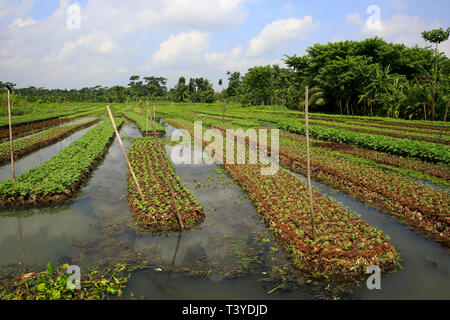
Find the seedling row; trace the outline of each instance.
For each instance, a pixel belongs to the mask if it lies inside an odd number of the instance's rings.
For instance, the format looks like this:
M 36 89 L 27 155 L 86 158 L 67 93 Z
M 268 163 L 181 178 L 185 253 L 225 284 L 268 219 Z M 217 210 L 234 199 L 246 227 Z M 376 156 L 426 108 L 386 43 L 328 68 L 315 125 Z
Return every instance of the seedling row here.
M 294 265 L 303 271 L 316 274 L 352 276 L 364 274 L 366 266 L 374 264 L 385 270 L 392 270 L 399 261 L 395 250 L 390 243 L 388 237 L 383 235 L 381 231 L 371 227 L 354 213 L 344 208 L 315 189 L 313 193 L 313 202 L 316 231 L 317 236 L 313 237 L 308 198 L 307 186 L 284 169 L 280 169 L 275 175 L 261 175 L 261 164 L 252 164 L 236 165 L 227 164 L 223 166 L 230 176 L 246 191 L 256 207 L 262 219 Z M 193 126 L 192 122 L 177 119 L 168 121 L 173 125 L 188 130 L 193 137 Z M 216 157 L 224 157 L 216 152 Z
M 136 139 L 130 149 L 129 156 L 130 161 L 145 199 L 143 201 L 129 172 L 128 185 L 128 199 L 132 214 L 142 227 L 148 230 L 159 232 L 164 231 L 172 231 L 181 230 L 181 226 L 178 220 L 177 214 L 180 215 L 184 229 L 191 228 L 200 224 L 205 219 L 205 213 L 202 207 L 198 203 L 191 191 L 186 188 L 177 175 L 165 152 L 159 153 L 159 150 L 164 150 L 164 146 L 161 141 L 157 141 L 152 137 Z M 170 184 L 174 192 L 174 196 L 172 199 Z M 160 149 L 156 144 L 160 144 Z
M 84 118 L 61 126 L 54 127 L 33 135 L 22 138 L 16 139 L 13 144 L 14 158 L 18 159 L 48 145 L 52 144 L 68 136 L 74 132 L 90 126 L 100 120 L 97 118 Z M 0 165 L 4 165 L 10 161 L 10 142 L 0 143 Z
M 15 182 L 9 179 L 0 183 L 0 208 L 8 208 L 13 209 L 27 207 L 38 207 L 59 204 L 71 198 L 98 163 L 106 153 L 114 138 L 114 131 L 111 123 L 106 121 L 96 127 L 91 129 L 79 139 L 75 141 L 65 148 L 55 156 L 49 160 L 17 177 Z M 119 127 L 123 122 L 123 119 L 116 119 L 116 123 Z

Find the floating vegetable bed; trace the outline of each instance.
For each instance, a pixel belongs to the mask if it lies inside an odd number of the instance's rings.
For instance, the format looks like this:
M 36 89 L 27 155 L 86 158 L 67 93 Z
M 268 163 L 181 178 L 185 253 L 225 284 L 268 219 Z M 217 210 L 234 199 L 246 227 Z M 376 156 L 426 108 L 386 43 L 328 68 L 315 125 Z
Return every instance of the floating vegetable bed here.
M 17 177 L 15 182 L 10 179 L 0 183 L 0 208 L 4 208 L 13 209 L 27 207 L 39 207 L 60 204 L 72 197 L 107 152 L 108 148 L 114 139 L 114 130 L 111 123 L 107 121 L 98 126 L 89 130 L 86 134 L 65 148 L 54 157 L 39 166 L 28 171 Z M 123 122 L 123 119 L 116 119 L 116 124 L 120 127 Z
M 86 118 L 84 119 L 78 120 L 65 125 L 54 127 L 31 136 L 26 137 L 14 140 L 13 143 L 14 155 L 14 159 L 18 159 L 45 146 L 52 144 L 65 138 L 74 132 L 90 126 L 94 123 L 98 122 L 99 118 Z M 8 141 L 4 143 L 0 144 L 0 165 L 10 162 L 10 145 Z
M 295 266 L 304 271 L 312 274 L 341 277 L 348 277 L 359 276 L 365 273 L 367 266 L 376 265 L 385 271 L 394 269 L 398 262 L 398 258 L 395 250 L 389 241 L 389 237 L 383 235 L 381 231 L 371 227 L 354 213 L 342 207 L 338 203 L 322 194 L 317 190 L 313 190 L 313 202 L 316 231 L 316 238 L 312 237 L 312 231 L 307 186 L 284 169 L 280 169 L 276 175 L 261 175 L 261 165 L 232 165 L 226 164 L 224 166 L 229 175 L 238 182 L 247 193 L 259 212 L 260 216 L 272 234 Z M 193 124 L 187 120 L 168 120 L 172 125 L 188 130 L 193 137 Z
M 403 221 L 412 225 L 425 234 L 432 237 L 446 246 L 450 246 L 450 199 L 446 192 L 432 190 L 423 185 L 395 173 L 386 173 L 378 169 L 341 158 L 336 152 L 336 155 L 325 153 L 320 150 L 311 150 L 311 175 L 317 180 L 338 188 L 351 195 L 375 207 L 399 217 Z M 280 161 L 281 165 L 297 173 L 306 174 L 306 146 L 301 143 L 292 143 L 286 139 L 281 139 L 279 150 Z M 246 143 L 255 143 L 253 140 Z M 241 143 L 245 141 L 240 138 Z
M 442 165 L 424 162 L 417 159 L 407 158 L 378 151 L 359 148 L 346 143 L 330 142 L 315 140 L 310 140 L 312 146 L 342 153 L 373 161 L 377 163 L 410 170 L 409 175 L 428 180 L 433 180 L 434 177 L 441 179 L 445 181 L 443 184 L 447 185 L 446 181 L 450 180 L 450 168 L 446 166 Z M 306 144 L 306 139 L 304 136 L 283 131 L 281 131 L 279 136 Z M 415 172 L 427 175 L 421 177 L 417 174 Z M 442 184 L 442 181 L 437 182 Z
M 417 158 L 431 162 L 441 162 L 445 164 L 450 164 L 450 148 L 441 144 L 428 143 L 420 141 L 415 141 L 384 136 L 375 134 L 354 132 L 352 130 L 338 129 L 321 126 L 312 126 L 309 133 L 314 137 L 321 140 L 329 141 L 350 143 L 365 148 L 400 155 Z M 294 133 L 305 134 L 305 125 L 295 120 L 279 120 L 277 125 L 281 129 L 287 130 Z
M 146 117 L 136 113 L 132 112 L 125 112 L 124 115 L 126 118 L 136 123 L 142 135 L 145 136 L 152 134 L 153 131 L 152 122 L 156 132 L 158 136 L 166 134 L 165 133 L 165 129 L 163 126 L 156 122 L 146 118 Z
M 198 203 L 191 191 L 184 187 L 165 153 L 160 157 L 156 143 L 162 143 L 160 141 L 156 142 L 153 137 L 148 137 L 135 140 L 129 151 L 129 158 L 146 201 L 142 201 L 132 178 L 131 174 L 129 174 L 128 185 L 128 199 L 131 210 L 134 217 L 142 227 L 152 231 L 173 231 L 180 230 L 180 225 L 176 215 L 176 205 L 185 229 L 199 225 L 205 219 L 205 213 L 202 207 Z M 173 187 L 175 201 L 171 198 L 170 183 Z M 160 149 L 164 150 L 163 144 Z

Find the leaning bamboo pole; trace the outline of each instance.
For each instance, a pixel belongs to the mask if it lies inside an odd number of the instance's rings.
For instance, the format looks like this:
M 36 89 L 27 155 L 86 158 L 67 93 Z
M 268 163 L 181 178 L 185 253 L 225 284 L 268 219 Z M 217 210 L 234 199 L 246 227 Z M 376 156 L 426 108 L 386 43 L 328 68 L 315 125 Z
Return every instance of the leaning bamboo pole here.
M 15 181 L 15 177 L 14 160 L 13 145 L 12 128 L 11 113 L 10 94 L 10 90 L 8 87 L 7 91 L 8 107 L 8 113 L 9 127 L 10 147 L 11 165 L 12 175 L 12 179 L 14 183 Z
M 184 225 L 181 218 L 179 211 L 178 206 L 175 199 L 175 195 L 172 184 L 168 178 L 168 183 L 171 194 L 171 196 L 172 206 L 173 206 L 180 225 L 181 230 L 185 229 L 184 228 Z M 164 164 L 165 170 L 167 172 L 169 171 L 164 160 L 160 145 L 157 138 L 155 127 L 153 121 L 153 117 L 151 112 L 149 112 L 151 119 L 150 118 L 151 121 L 155 142 L 158 148 L 158 150 L 160 157 L 161 162 Z M 149 104 L 147 99 L 146 104 L 147 110 L 149 111 Z
M 142 192 L 140 187 L 133 169 L 129 160 L 122 141 L 121 139 L 114 120 L 113 116 L 109 107 L 110 106 L 106 106 L 107 110 L 114 129 L 115 133 L 123 152 L 126 161 L 131 173 L 139 194 L 143 202 L 144 200 L 145 202 L 145 198 Z
M 309 132 L 309 120 L 308 115 L 309 93 L 309 88 L 310 87 L 306 86 L 305 93 L 305 129 L 306 141 L 307 163 L 307 173 L 308 187 L 310 207 L 311 224 L 313 240 L 315 239 L 315 227 L 314 216 L 312 196 L 312 191 L 310 173 L 311 169 L 310 160 L 310 155 Z

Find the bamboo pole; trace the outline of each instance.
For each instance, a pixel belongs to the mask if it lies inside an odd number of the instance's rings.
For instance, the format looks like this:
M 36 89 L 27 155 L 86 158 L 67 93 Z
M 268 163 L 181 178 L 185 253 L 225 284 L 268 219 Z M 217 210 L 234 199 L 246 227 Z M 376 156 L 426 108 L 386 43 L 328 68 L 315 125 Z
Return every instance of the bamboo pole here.
M 142 192 L 140 187 L 133 169 L 129 160 L 122 141 L 119 134 L 109 106 L 106 106 L 107 110 L 115 132 L 117 138 L 121 147 L 126 161 L 131 173 L 139 194 L 143 202 L 144 200 L 145 202 L 145 198 Z
M 153 120 L 154 118 L 156 122 L 156 117 L 155 104 L 153 104 Z
M 174 207 L 180 226 L 181 230 L 185 229 L 184 228 L 184 225 L 181 218 L 178 207 L 176 203 L 173 187 L 170 181 L 168 179 L 168 183 L 171 193 L 172 206 Z M 156 145 L 157 145 L 161 161 L 163 164 L 165 168 L 166 172 L 168 172 L 168 168 L 166 167 L 166 163 L 163 158 L 161 148 L 157 138 L 155 127 L 153 122 L 153 118 L 151 113 L 150 111 L 151 121 L 152 127 Z M 147 109 L 149 112 L 149 107 L 148 100 L 146 102 Z
M 146 121 L 146 125 L 144 134 L 147 134 L 148 130 L 148 122 L 149 114 L 149 110 L 147 109 Z
M 309 93 L 309 88 L 310 87 L 306 86 L 305 93 L 305 129 L 306 139 L 307 151 L 306 149 L 307 155 L 307 171 L 308 189 L 309 195 L 310 209 L 311 221 L 313 240 L 315 239 L 315 231 L 314 212 L 313 210 L 312 191 L 310 173 L 310 156 L 309 133 L 309 122 L 308 115 Z
M 12 174 L 12 178 L 13 182 L 15 182 L 15 178 L 14 159 L 13 146 L 12 129 L 11 112 L 10 95 L 10 91 L 11 90 L 7 89 L 8 93 L 7 95 L 8 101 L 8 109 L 9 127 L 10 147 L 11 166 Z
M 59 121 L 59 126 L 61 126 L 61 117 L 59 105 L 59 101 L 58 99 L 57 104 L 58 115 Z

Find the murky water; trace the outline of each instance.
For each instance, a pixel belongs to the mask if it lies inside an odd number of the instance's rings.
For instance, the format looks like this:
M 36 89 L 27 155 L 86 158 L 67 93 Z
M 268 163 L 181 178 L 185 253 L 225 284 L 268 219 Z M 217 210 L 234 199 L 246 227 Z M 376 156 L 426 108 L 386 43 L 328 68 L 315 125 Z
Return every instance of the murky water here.
M 313 186 L 317 188 L 323 193 L 333 198 L 344 206 L 360 214 L 362 219 L 391 237 L 391 242 L 398 250 L 402 259 L 402 269 L 383 277 L 381 284 L 382 290 L 368 290 L 364 287 L 360 288 L 352 298 L 371 299 L 450 299 L 450 259 L 449 250 L 430 238 L 419 233 L 405 224 L 398 222 L 396 218 L 391 215 L 382 212 L 374 208 L 369 207 L 362 202 L 355 199 L 342 192 L 333 189 L 316 181 L 312 181 Z M 307 184 L 306 177 L 299 174 L 291 173 L 302 181 Z
M 82 136 L 89 130 L 94 127 L 100 123 L 97 123 L 89 127 L 76 132 L 56 143 L 46 147 L 40 149 L 14 162 L 15 175 L 18 176 L 23 173 L 33 168 L 39 166 L 43 162 L 48 160 L 57 154 L 61 151 L 67 146 L 78 139 Z M 6 164 L 0 168 L 0 182 L 12 177 L 11 176 L 11 168 L 10 164 Z
M 0 213 L 0 266 L 20 262 L 31 268 L 43 269 L 47 262 L 78 264 L 84 270 L 94 266 L 100 268 L 121 262 L 136 266 L 138 270 L 133 272 L 124 294 L 125 298 L 166 299 L 297 299 L 330 297 L 324 284 L 309 284 L 301 274 L 292 272 L 280 249 L 267 233 L 252 204 L 242 191 L 215 165 L 175 165 L 176 172 L 196 197 L 207 213 L 205 221 L 198 228 L 177 233 L 153 235 L 137 226 L 131 217 L 127 201 L 127 169 L 119 144 L 115 140 L 103 162 L 70 203 L 54 208 Z M 404 270 L 382 277 L 382 290 L 375 292 L 366 289 L 363 282 L 361 288 L 353 287 L 353 294 L 342 294 L 342 298 L 438 298 L 450 298 L 448 273 L 450 262 L 447 250 L 431 240 L 424 237 L 388 216 L 340 193 L 334 194 L 327 186 L 317 185 L 324 191 L 362 215 L 365 220 L 391 236 L 393 244 L 397 246 L 404 260 Z M 121 131 L 121 136 L 140 137 L 139 131 L 134 125 L 126 124 Z M 284 275 L 289 276 L 289 285 L 269 293 L 273 289 L 283 283 L 282 277 L 275 277 L 285 269 Z M 126 149 L 132 143 L 124 139 Z M 173 128 L 166 125 L 169 136 Z M 166 151 L 170 153 L 172 147 L 166 145 Z

